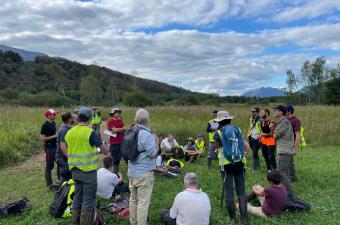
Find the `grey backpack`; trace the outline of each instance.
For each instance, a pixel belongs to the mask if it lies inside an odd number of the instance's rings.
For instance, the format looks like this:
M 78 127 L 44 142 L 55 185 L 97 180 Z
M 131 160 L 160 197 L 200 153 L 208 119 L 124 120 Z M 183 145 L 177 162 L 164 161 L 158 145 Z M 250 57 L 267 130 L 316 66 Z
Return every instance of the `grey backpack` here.
M 145 150 L 139 151 L 138 148 L 138 134 L 141 129 L 147 130 L 146 129 L 140 126 L 136 125 L 132 125 L 130 128 L 125 131 L 123 141 L 121 145 L 121 152 L 122 156 L 125 160 L 129 160 L 132 161 L 136 160 L 139 154 L 143 152 L 145 152 Z

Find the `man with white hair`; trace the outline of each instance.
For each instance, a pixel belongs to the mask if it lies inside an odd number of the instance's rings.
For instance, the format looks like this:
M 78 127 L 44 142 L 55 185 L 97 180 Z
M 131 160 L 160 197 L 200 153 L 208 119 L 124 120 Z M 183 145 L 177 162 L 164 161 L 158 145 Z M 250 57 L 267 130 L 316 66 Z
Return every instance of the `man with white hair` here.
M 154 180 L 154 170 L 156 169 L 156 165 L 157 145 L 158 145 L 156 136 L 151 133 L 151 129 L 148 127 L 149 119 L 149 112 L 144 109 L 137 110 L 135 120 L 136 126 L 139 126 L 138 139 L 138 143 L 137 143 L 139 154 L 136 160 L 129 160 L 128 165 L 129 188 L 131 193 L 130 198 L 129 207 L 130 217 L 130 221 L 131 225 L 147 225 L 147 220 L 148 210 L 152 193 Z
M 170 216 L 172 219 L 176 219 L 176 225 L 208 225 L 210 219 L 211 205 L 210 200 L 207 194 L 198 189 L 198 181 L 196 173 L 187 173 L 184 178 L 184 182 L 185 190 L 177 194 L 174 201 L 172 208 L 170 210 Z

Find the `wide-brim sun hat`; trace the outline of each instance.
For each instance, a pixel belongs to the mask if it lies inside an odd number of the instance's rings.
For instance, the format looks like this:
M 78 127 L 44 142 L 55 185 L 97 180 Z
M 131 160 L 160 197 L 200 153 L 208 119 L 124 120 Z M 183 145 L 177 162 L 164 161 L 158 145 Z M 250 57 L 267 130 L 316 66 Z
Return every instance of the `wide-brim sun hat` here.
M 213 120 L 216 122 L 218 122 L 229 119 L 233 119 L 235 117 L 228 115 L 230 114 L 226 111 L 220 111 L 217 113 L 217 117 Z
M 119 113 L 123 112 L 117 107 L 113 107 L 110 112 L 110 114 L 114 114 L 116 112 L 121 112 Z

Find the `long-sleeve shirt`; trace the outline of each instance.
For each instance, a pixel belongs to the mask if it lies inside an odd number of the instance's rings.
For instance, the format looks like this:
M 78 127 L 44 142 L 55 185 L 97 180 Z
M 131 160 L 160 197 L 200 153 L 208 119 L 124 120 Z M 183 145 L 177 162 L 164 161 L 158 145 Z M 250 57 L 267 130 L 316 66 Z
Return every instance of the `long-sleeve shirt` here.
M 294 136 L 293 129 L 291 124 L 287 119 L 283 117 L 279 121 L 276 126 L 274 132 L 274 136 L 276 140 L 277 150 L 278 154 L 293 154 L 294 144 Z
M 150 128 L 140 125 L 137 126 L 141 126 L 145 129 L 141 129 L 138 134 L 138 149 L 141 153 L 138 156 L 136 160 L 128 162 L 128 176 L 131 177 L 141 177 L 146 176 L 148 172 L 153 171 L 156 169 L 156 157 L 157 153 L 156 138 L 151 132 Z

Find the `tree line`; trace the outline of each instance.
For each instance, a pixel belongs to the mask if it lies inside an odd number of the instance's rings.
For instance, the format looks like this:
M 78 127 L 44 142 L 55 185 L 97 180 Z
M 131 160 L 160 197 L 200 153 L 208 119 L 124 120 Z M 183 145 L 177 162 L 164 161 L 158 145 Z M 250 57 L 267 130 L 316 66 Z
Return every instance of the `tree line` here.
M 317 57 L 314 62 L 307 60 L 302 64 L 301 68 L 299 73 L 295 73 L 291 70 L 288 70 L 286 74 L 287 76 L 286 82 L 287 86 L 286 93 L 293 103 L 298 104 L 329 104 L 340 105 L 340 64 L 338 64 L 334 67 L 326 67 L 326 59 L 323 57 Z

